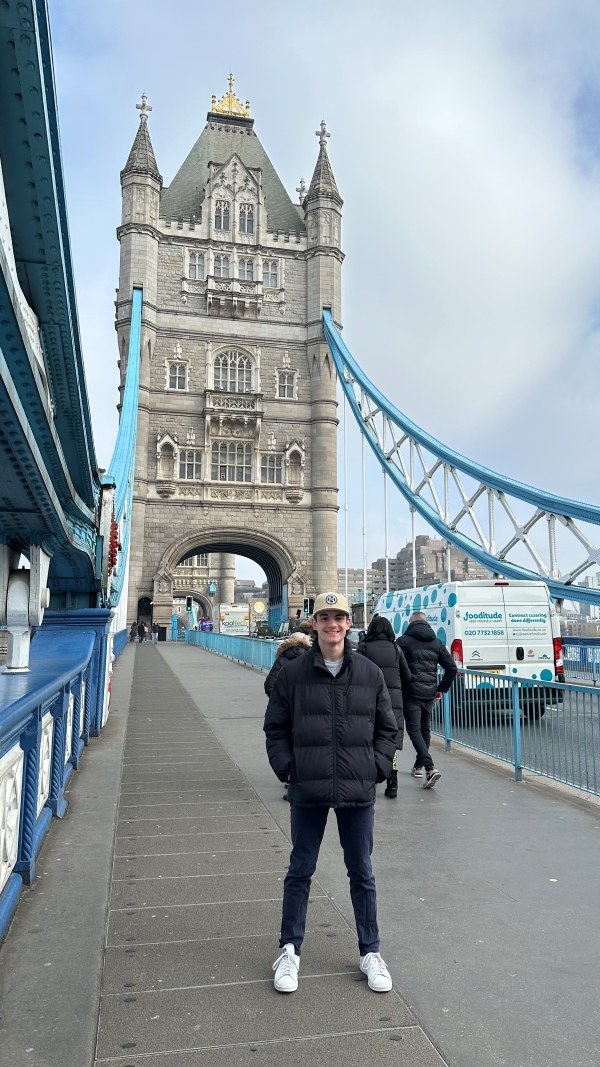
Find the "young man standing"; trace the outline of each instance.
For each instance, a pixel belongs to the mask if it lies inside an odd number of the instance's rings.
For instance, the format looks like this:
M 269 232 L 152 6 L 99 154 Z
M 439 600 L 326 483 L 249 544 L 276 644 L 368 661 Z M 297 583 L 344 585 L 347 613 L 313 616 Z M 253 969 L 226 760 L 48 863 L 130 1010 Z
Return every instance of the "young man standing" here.
M 431 719 L 433 706 L 450 687 L 457 673 L 457 667 L 442 641 L 437 638 L 424 613 L 416 612 L 410 616 L 407 631 L 396 641 L 405 656 L 412 677 L 404 693 L 404 717 L 406 728 L 416 753 L 416 759 L 411 772 L 414 777 L 422 778 L 425 771 L 424 789 L 432 788 L 441 777 L 441 773 L 436 769 L 429 751 L 431 731 Z M 438 683 L 438 664 L 445 670 L 442 679 Z
M 392 989 L 392 979 L 380 954 L 375 882 L 371 865 L 376 784 L 389 776 L 396 747 L 397 725 L 381 670 L 364 656 L 355 656 L 345 636 L 351 624 L 348 602 L 335 592 L 320 594 L 315 601 L 312 623 L 315 634 L 312 648 L 283 666 L 274 685 L 265 717 L 266 747 L 272 768 L 281 782 L 289 781 L 288 798 L 290 802 L 292 851 L 284 886 L 280 947 L 283 951 L 274 964 L 276 991 L 290 993 L 297 989 L 301 947 L 304 936 L 309 893 L 330 808 L 334 808 L 349 879 L 359 943 L 360 968 L 367 976 L 369 987 L 379 993 Z

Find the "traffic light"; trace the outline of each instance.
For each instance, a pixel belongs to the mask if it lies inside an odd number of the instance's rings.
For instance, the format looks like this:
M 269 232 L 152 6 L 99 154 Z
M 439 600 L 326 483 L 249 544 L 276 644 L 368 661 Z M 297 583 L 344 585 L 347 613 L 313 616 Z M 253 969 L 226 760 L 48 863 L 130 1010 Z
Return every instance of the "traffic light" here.
M 308 618 L 312 615 L 314 607 L 314 598 L 308 597 L 303 597 L 303 613 L 305 618 Z
M 186 610 L 189 612 L 193 611 L 192 610 L 192 605 L 193 599 L 191 595 L 187 595 L 189 596 L 186 596 Z

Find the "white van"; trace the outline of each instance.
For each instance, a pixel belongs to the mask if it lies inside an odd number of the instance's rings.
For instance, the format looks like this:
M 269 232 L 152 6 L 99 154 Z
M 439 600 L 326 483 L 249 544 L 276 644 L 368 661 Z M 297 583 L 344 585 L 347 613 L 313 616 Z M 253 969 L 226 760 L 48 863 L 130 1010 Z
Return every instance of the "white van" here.
M 473 580 L 461 582 L 450 582 L 385 594 L 380 598 L 375 611 L 389 619 L 397 636 L 405 632 L 410 614 L 417 611 L 424 612 L 431 627 L 446 645 L 458 666 L 469 670 L 517 676 L 539 682 L 565 682 L 559 619 L 545 582 L 530 580 Z

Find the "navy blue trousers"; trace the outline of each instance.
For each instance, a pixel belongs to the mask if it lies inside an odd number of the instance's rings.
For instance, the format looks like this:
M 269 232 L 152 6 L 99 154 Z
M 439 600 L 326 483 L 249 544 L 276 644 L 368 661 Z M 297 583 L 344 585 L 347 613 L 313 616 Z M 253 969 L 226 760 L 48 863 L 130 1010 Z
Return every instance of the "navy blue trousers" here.
M 339 836 L 350 884 L 350 893 L 353 906 L 361 956 L 379 950 L 379 933 L 377 919 L 376 887 L 371 862 L 373 844 L 374 806 L 335 809 Z M 284 886 L 280 948 L 291 942 L 299 955 L 304 937 L 311 880 L 314 873 L 329 812 L 329 807 L 304 808 L 292 805 L 290 810 L 292 847 L 289 867 Z

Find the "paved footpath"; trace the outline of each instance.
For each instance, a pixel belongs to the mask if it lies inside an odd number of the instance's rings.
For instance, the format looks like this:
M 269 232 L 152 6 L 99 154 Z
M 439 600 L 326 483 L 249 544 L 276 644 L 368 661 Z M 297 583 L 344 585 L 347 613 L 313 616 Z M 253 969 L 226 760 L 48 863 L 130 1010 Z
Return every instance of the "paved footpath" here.
M 102 738 L 87 749 L 82 770 L 70 780 L 68 818 L 54 823 L 41 853 L 37 885 L 25 893 L 0 955 L 0 1067 L 284 1067 L 302 1062 L 305 1067 L 548 1067 L 596 1067 L 600 1061 L 597 990 L 600 986 L 600 939 L 598 914 L 600 812 L 513 782 L 509 776 L 453 753 L 435 755 L 444 776 L 435 791 L 425 792 L 409 775 L 410 751 L 401 756 L 399 800 L 377 799 L 375 856 L 383 953 L 395 980 L 393 994 L 373 995 L 360 972 L 346 876 L 332 818 L 327 830 L 312 893 L 298 993 L 286 998 L 273 991 L 271 966 L 277 952 L 282 886 L 289 853 L 289 810 L 266 760 L 262 725 L 265 703 L 262 675 L 191 646 L 127 646 L 116 666 L 112 712 Z
M 199 671 L 198 702 L 190 696 L 155 647 L 138 646 L 125 746 L 95 1064 L 125 1067 L 273 1067 L 302 1061 L 307 1066 L 369 1067 L 373 1065 L 434 1067 L 442 1062 L 399 994 L 373 995 L 358 969 L 356 941 L 343 915 L 316 881 L 313 886 L 300 990 L 290 998 L 273 990 L 271 965 L 276 955 L 283 883 L 290 843 L 198 708 L 211 711 L 203 698 Z M 222 674 L 221 661 L 199 654 L 193 665 Z M 237 669 L 237 692 L 242 701 L 248 674 Z

